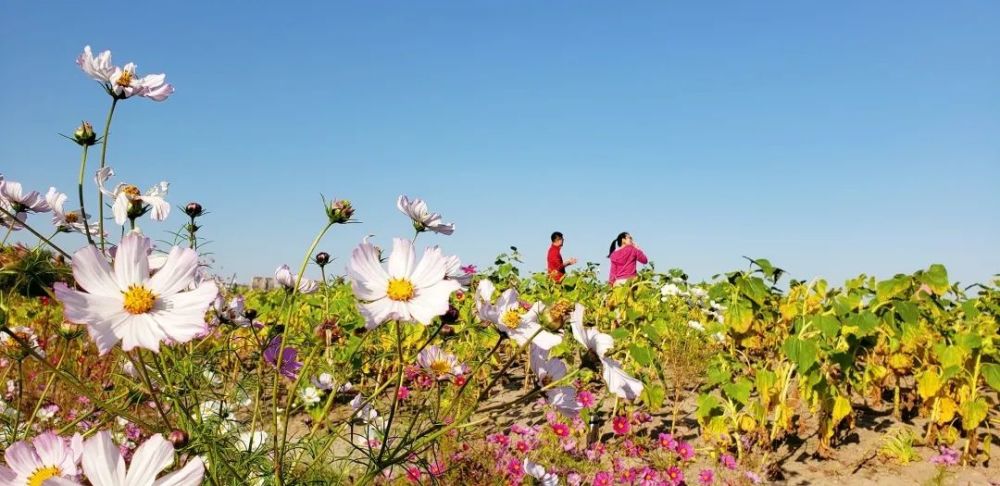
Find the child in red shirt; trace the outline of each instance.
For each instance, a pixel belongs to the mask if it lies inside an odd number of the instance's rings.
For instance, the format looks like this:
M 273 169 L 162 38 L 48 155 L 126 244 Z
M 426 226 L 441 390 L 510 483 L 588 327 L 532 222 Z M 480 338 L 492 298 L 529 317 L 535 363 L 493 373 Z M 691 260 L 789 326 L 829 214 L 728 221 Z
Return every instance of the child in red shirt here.
M 567 266 L 577 263 L 577 258 L 570 258 L 564 262 L 560 252 L 564 242 L 564 238 L 561 232 L 556 231 L 552 233 L 551 238 L 552 243 L 548 251 L 547 260 L 547 269 L 549 277 L 556 282 L 561 282 L 565 275 Z

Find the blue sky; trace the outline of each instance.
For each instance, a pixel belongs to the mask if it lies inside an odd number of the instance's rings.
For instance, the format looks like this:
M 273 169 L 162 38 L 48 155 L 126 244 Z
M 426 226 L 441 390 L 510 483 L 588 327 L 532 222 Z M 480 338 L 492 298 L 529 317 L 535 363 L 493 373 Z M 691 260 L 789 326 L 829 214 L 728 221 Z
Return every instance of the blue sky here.
M 73 62 L 85 44 L 112 50 L 116 64 L 135 61 L 141 73 L 165 72 L 177 92 L 163 104 L 133 98 L 122 103 L 113 124 L 108 160 L 120 179 L 145 187 L 163 179 L 171 182 L 169 200 L 178 205 L 197 199 L 212 213 L 202 221 L 219 274 L 270 275 L 282 262 L 296 265 L 324 219 L 319 195 L 350 198 L 364 224 L 335 228 L 319 247 L 339 258 L 333 265 L 339 273 L 351 248 L 370 232 L 385 247 L 392 236 L 410 236 L 409 222 L 394 207 L 398 194 L 421 197 L 458 227 L 454 236 L 420 238 L 483 267 L 511 244 L 523 249 L 527 269 L 542 269 L 550 231 L 567 234 L 566 255 L 601 263 L 605 276 L 607 246 L 618 231 L 629 230 L 660 268 L 682 267 L 697 279 L 745 266 L 741 256 L 767 257 L 799 279 L 821 275 L 837 282 L 863 272 L 883 277 L 941 262 L 962 282 L 983 281 L 1000 270 L 1000 28 L 1000 2 L 689 2 L 424 2 L 173 2 L 163 8 L 96 2 L 13 2 L 0 17 L 0 39 L 6 51 L 0 67 L 0 172 L 33 188 L 75 191 L 79 149 L 59 137 L 85 118 L 101 129 L 110 100 Z M 143 223 L 144 231 L 158 237 L 184 224 L 179 210 L 163 224 Z M 80 239 L 59 237 L 72 250 Z M 47 217 L 30 220 L 48 228 Z

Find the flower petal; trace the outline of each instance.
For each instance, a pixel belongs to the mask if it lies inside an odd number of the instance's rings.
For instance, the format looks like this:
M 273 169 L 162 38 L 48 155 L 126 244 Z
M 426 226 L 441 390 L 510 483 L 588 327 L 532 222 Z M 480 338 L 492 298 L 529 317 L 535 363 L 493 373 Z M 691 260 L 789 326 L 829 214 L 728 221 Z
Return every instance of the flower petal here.
M 136 450 L 126 477 L 126 484 L 131 485 L 143 486 L 153 484 L 158 473 L 170 465 L 173 461 L 174 451 L 172 445 L 164 439 L 161 434 L 155 434 L 148 439 Z
M 39 467 L 43 465 L 40 459 L 32 447 L 26 442 L 20 441 L 7 448 L 4 454 L 7 465 L 20 475 L 25 476 L 29 476 Z
M 92 438 L 86 441 L 84 454 L 82 458 L 82 465 L 86 477 L 93 486 L 120 486 L 125 484 L 126 474 L 126 467 L 125 462 L 118 448 L 112 440 L 109 431 L 100 431 Z
M 129 233 L 120 241 L 114 260 L 114 270 L 120 289 L 124 290 L 134 284 L 142 284 L 149 279 L 148 257 L 149 251 L 148 240 L 138 233 Z
M 171 250 L 165 262 L 160 270 L 149 279 L 149 288 L 158 296 L 163 297 L 175 294 L 190 286 L 194 278 L 198 265 L 198 253 L 190 248 L 183 248 L 174 246 Z
M 197 486 L 201 484 L 205 471 L 205 467 L 201 458 L 195 457 L 188 462 L 182 469 L 169 474 L 155 482 L 155 486 Z
M 415 253 L 410 241 L 402 238 L 393 238 L 393 249 L 388 261 L 388 273 L 391 278 L 410 278 L 414 267 Z
M 94 245 L 88 245 L 75 252 L 72 262 L 73 274 L 76 281 L 82 288 L 93 294 L 97 294 L 106 296 L 119 295 L 125 289 L 117 285 L 111 266 Z

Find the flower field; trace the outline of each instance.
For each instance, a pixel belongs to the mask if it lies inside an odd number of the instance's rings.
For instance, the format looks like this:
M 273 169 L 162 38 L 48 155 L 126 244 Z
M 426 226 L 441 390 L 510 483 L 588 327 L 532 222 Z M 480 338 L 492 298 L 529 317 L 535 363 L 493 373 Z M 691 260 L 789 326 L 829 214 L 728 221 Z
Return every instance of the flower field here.
M 983 484 L 1000 477 L 993 446 L 1000 436 L 1000 281 L 959 287 L 940 264 L 883 280 L 863 275 L 842 283 L 793 280 L 767 259 L 747 259 L 747 267 L 694 283 L 679 268 L 663 272 L 649 266 L 624 285 L 609 286 L 588 266 L 555 283 L 543 273 L 523 274 L 517 249 L 501 254 L 487 269 L 465 264 L 447 248 L 457 224 L 431 210 L 425 200 L 400 195 L 397 239 L 359 242 L 349 255 L 327 255 L 322 242 L 365 211 L 345 200 L 328 201 L 314 212 L 317 234 L 294 267 L 274 261 L 276 290 L 252 290 L 215 277 L 199 245 L 211 227 L 200 204 L 170 202 L 167 181 L 144 191 L 124 181 L 111 188 L 112 177 L 135 177 L 135 167 L 112 167 L 106 157 L 110 126 L 119 103 L 168 102 L 173 89 L 162 74 L 138 76 L 134 64 L 114 65 L 109 51 L 94 55 L 88 45 L 76 63 L 104 88 L 111 106 L 102 133 L 85 122 L 68 138 L 82 149 L 79 186 L 67 192 L 24 189 L 13 173 L 0 180 L 0 342 L 0 446 L 5 450 L 0 485 L 503 484 L 635 485 L 895 482 Z M 186 221 L 173 246 L 154 243 L 140 230 L 171 218 Z M 45 236 L 53 231 L 73 234 L 77 245 L 63 249 Z M 13 234 L 28 244 L 7 244 Z M 321 280 L 304 277 L 318 268 Z

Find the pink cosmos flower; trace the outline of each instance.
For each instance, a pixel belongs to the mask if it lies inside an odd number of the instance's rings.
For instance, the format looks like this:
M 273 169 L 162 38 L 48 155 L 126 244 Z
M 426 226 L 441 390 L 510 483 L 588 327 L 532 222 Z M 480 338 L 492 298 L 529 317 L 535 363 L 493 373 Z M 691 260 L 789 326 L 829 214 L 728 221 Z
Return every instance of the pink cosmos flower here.
M 613 486 L 613 477 L 611 473 L 606 471 L 601 471 L 596 473 L 593 481 L 593 486 Z
M 962 453 L 958 450 L 950 448 L 942 445 L 939 449 L 940 454 L 931 457 L 929 461 L 934 464 L 942 466 L 952 466 L 958 464 Z
M 682 470 L 676 466 L 672 466 L 667 469 L 667 476 L 672 483 L 676 485 L 684 482 L 684 475 Z
M 682 460 L 686 461 L 690 460 L 694 457 L 695 453 L 693 446 L 689 443 L 685 442 L 680 442 L 676 447 L 675 451 Z
M 70 439 L 65 439 L 52 432 L 46 432 L 34 438 L 31 442 L 19 441 L 7 448 L 4 455 L 6 466 L 0 466 L 0 484 L 11 485 L 40 485 L 47 481 L 54 482 L 59 478 L 72 478 L 79 474 L 78 466 L 83 450 L 83 439 L 78 433 Z M 74 484 L 68 479 L 61 484 Z
M 556 436 L 561 437 L 566 437 L 570 434 L 570 430 L 568 425 L 560 422 L 552 423 L 551 427 Z
M 726 468 L 730 470 L 735 470 L 738 465 L 736 460 L 733 455 L 727 454 L 723 454 L 720 459 L 721 464 Z
M 596 402 L 594 395 L 588 390 L 580 390 L 577 395 L 577 400 L 580 405 L 584 408 L 590 408 L 594 406 Z
M 699 475 L 699 483 L 706 486 L 710 485 L 714 483 L 715 476 L 714 475 L 714 471 L 710 469 L 703 469 Z
M 620 415 L 613 418 L 613 430 L 616 435 L 624 435 L 628 434 L 630 430 L 630 426 L 628 416 Z
M 398 391 L 397 394 L 399 400 L 403 400 L 404 401 L 408 399 L 410 395 L 410 389 L 405 386 L 401 386 Z
M 671 451 L 675 451 L 678 445 L 678 441 L 670 434 L 666 433 L 660 433 L 658 437 L 658 441 L 661 448 Z
M 406 479 L 412 483 L 420 483 L 422 473 L 420 469 L 416 466 L 410 466 L 406 468 Z

